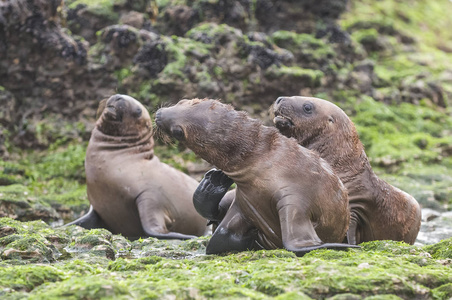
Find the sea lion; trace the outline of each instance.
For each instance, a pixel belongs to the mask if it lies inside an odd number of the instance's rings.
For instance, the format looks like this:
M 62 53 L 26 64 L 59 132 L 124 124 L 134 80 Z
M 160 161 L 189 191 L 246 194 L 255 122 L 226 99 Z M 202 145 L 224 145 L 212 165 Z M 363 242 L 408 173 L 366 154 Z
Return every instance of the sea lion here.
M 186 239 L 205 234 L 206 228 L 206 220 L 197 213 L 192 202 L 192 196 L 198 184 L 196 180 L 185 174 L 160 161 L 154 154 L 153 147 L 154 143 L 151 118 L 148 112 L 141 103 L 129 96 L 119 94 L 110 97 L 107 101 L 102 101 L 99 106 L 98 118 L 87 148 L 85 164 L 88 199 L 91 205 L 90 213 L 71 223 L 87 228 L 103 227 L 116 234 L 121 234 L 129 238 L 148 237 L 154 237 L 164 239 Z
M 388 240 L 403 241 L 410 244 L 414 243 L 421 225 L 421 212 L 419 204 L 412 196 L 380 179 L 373 171 L 353 123 L 341 108 L 328 101 L 316 98 L 295 96 L 293 97 L 279 97 L 273 105 L 274 122 L 279 131 L 286 136 L 295 138 L 300 145 L 316 152 L 330 164 L 347 189 L 351 215 L 350 227 L 347 234 L 348 242 L 352 244 L 376 240 Z
M 171 107 L 162 108 L 157 111 L 155 120 L 159 129 L 178 140 L 208 162 L 223 170 L 224 174 L 236 183 L 235 195 L 230 206 L 212 236 L 206 249 L 206 254 L 215 254 L 233 251 L 285 248 L 300 255 L 315 249 L 324 248 L 348 248 L 350 245 L 340 243 L 345 236 L 349 223 L 348 202 L 345 188 L 330 166 L 314 152 L 302 147 L 294 140 L 281 135 L 276 128 L 263 126 L 260 121 L 250 118 L 243 112 L 236 111 L 229 105 L 210 99 L 184 100 Z M 231 181 L 224 183 L 230 185 Z

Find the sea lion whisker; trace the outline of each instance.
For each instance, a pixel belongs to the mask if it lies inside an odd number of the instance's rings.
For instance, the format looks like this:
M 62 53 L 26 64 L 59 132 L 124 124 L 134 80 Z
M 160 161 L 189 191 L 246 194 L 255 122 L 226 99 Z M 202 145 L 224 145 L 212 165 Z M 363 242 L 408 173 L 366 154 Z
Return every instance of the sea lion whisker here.
M 166 145 L 175 145 L 175 141 L 171 138 L 171 136 L 166 133 L 163 129 L 157 126 L 155 126 L 156 130 L 154 132 L 154 137 L 160 140 Z

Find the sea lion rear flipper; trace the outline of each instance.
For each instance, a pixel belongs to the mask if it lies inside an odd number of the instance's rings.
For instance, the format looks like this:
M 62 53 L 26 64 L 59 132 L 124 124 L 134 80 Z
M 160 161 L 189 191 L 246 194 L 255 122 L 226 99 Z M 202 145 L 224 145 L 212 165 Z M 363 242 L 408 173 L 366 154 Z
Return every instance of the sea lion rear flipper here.
M 311 221 L 308 216 L 305 215 L 304 211 L 293 205 L 288 204 L 282 205 L 282 200 L 278 211 L 281 225 L 281 230 L 283 246 L 288 250 L 293 252 L 298 256 L 302 256 L 307 253 L 314 250 L 323 248 L 334 249 L 360 248 L 359 246 L 339 243 L 323 243 L 316 233 Z
M 176 232 L 172 232 L 168 230 L 166 222 L 168 219 L 165 215 L 165 213 L 158 201 L 153 200 L 143 194 L 142 194 L 137 198 L 136 202 L 141 222 L 143 229 L 147 236 L 156 238 L 161 239 L 187 239 L 196 238 L 196 235 L 189 235 Z
M 213 234 L 206 248 L 206 254 L 219 254 L 232 251 L 238 251 L 257 250 L 258 248 L 255 242 L 257 237 L 257 230 L 248 222 L 244 218 L 238 206 L 233 204 L 232 204 L 223 220 Z
M 235 191 L 228 191 L 229 188 L 234 182 L 225 174 L 220 170 L 214 168 L 207 172 L 195 191 L 193 197 L 193 204 L 198 213 L 205 218 L 212 221 L 221 221 L 225 215 L 235 197 Z
M 82 227 L 86 229 L 103 228 L 107 228 L 105 224 L 100 217 L 93 208 L 92 204 L 89 210 L 87 214 L 86 214 L 74 221 L 64 225 L 63 227 L 69 226 L 72 225 L 77 225 Z

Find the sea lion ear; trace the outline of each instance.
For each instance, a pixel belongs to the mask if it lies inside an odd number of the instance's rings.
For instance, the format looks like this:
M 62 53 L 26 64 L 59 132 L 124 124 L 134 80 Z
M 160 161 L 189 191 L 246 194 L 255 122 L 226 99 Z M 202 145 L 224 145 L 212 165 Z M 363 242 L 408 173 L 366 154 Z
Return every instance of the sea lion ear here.
M 334 120 L 333 116 L 329 116 L 328 118 L 328 122 L 334 124 L 335 122 L 335 118 Z
M 103 114 L 102 113 L 106 106 L 106 101 L 107 103 L 108 98 L 105 98 L 100 101 L 99 106 L 96 113 L 96 120 L 100 118 L 99 117 Z

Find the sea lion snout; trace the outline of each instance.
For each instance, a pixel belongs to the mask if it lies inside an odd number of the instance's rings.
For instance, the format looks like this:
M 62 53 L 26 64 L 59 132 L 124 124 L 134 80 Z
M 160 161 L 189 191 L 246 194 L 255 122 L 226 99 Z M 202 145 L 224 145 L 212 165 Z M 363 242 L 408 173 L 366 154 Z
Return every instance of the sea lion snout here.
M 129 113 L 132 117 L 137 118 L 141 116 L 143 111 L 142 106 L 138 101 L 131 97 L 126 95 L 117 94 L 110 97 L 107 101 L 106 106 L 109 112 L 113 113 L 117 118 L 122 119 L 125 112 Z
M 293 122 L 289 116 L 285 112 L 287 109 L 287 101 L 286 97 L 278 97 L 275 102 L 273 106 L 273 111 L 274 117 L 273 121 L 276 127 L 281 130 L 287 129 L 294 126 Z
M 177 118 L 168 112 L 168 108 L 161 108 L 156 112 L 155 119 L 156 124 L 158 127 L 160 129 L 167 134 L 173 137 L 178 140 L 183 140 L 185 136 L 184 129 L 183 131 L 182 127 L 175 122 L 173 121 Z

